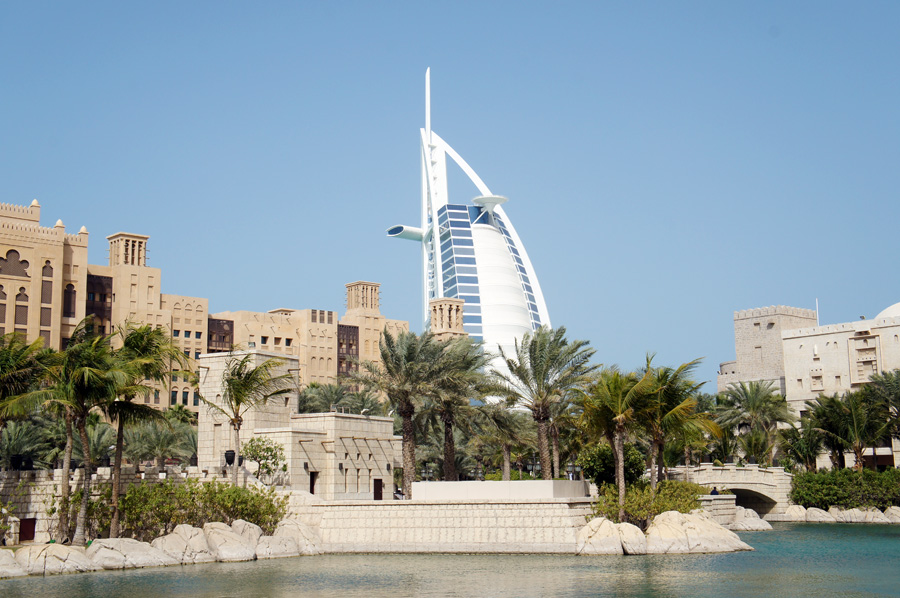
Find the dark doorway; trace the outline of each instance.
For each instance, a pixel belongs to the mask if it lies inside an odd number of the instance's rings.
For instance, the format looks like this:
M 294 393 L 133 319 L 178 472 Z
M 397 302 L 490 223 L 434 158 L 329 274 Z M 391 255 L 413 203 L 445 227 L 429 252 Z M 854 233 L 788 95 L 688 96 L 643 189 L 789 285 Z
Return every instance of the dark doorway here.
M 34 541 L 36 525 L 36 518 L 24 518 L 20 520 L 19 543 Z
M 374 487 L 374 500 L 379 500 L 377 501 L 383 500 L 383 485 L 381 479 L 373 479 Z
M 309 490 L 310 494 L 315 494 L 315 486 L 318 476 L 318 472 L 310 472 L 309 476 L 310 476 Z

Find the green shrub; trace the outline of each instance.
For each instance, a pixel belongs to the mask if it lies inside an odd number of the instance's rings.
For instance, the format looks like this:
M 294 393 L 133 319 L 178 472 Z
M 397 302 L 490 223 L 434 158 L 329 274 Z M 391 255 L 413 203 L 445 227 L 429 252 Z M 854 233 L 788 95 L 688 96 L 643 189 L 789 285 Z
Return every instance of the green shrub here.
M 582 466 L 585 478 L 592 481 L 599 487 L 605 484 L 615 485 L 615 469 L 612 448 L 607 444 L 599 444 L 585 449 L 579 454 L 577 463 Z M 642 477 L 646 469 L 644 456 L 634 445 L 629 443 L 624 446 L 625 463 L 624 468 L 626 486 L 633 484 Z
M 523 471 L 521 477 L 520 477 L 518 469 L 512 469 L 510 473 L 510 480 L 514 481 L 525 480 L 533 480 L 538 479 L 527 472 Z M 502 472 L 500 471 L 487 474 L 484 477 L 486 481 L 502 481 Z
M 718 467 L 723 467 L 723 463 L 719 460 L 717 459 L 713 461 L 713 466 Z
M 661 513 L 674 510 L 683 513 L 699 508 L 698 496 L 709 492 L 708 488 L 691 483 L 674 481 L 663 481 L 658 484 L 656 495 L 653 494 L 648 483 L 640 482 L 627 487 L 625 498 L 625 516 L 624 521 L 645 529 L 649 520 Z M 604 484 L 599 491 L 599 495 L 593 506 L 593 515 L 604 517 L 616 523 L 620 523 L 618 516 L 618 490 L 614 484 Z
M 188 524 L 199 527 L 208 522 L 220 521 L 229 524 L 239 518 L 260 526 L 266 534 L 271 534 L 286 512 L 288 499 L 284 497 L 279 498 L 272 489 L 243 488 L 217 482 L 201 483 L 193 479 L 180 484 L 167 480 L 158 484 L 131 485 L 121 501 L 123 527 L 138 539 L 146 541 L 171 532 L 178 524 Z
M 845 508 L 873 507 L 883 509 L 893 505 L 900 506 L 900 469 L 889 469 L 883 472 L 876 472 L 868 469 L 857 471 L 850 469 L 838 469 L 816 472 L 799 473 L 793 476 L 790 498 L 793 502 L 807 508 L 814 507 L 825 509 L 834 506 Z
M 265 437 L 254 437 L 244 443 L 241 448 L 241 452 L 245 459 L 257 462 L 259 467 L 257 472 L 257 476 L 271 475 L 278 471 L 286 471 L 287 467 L 285 462 L 284 449 L 282 444 Z

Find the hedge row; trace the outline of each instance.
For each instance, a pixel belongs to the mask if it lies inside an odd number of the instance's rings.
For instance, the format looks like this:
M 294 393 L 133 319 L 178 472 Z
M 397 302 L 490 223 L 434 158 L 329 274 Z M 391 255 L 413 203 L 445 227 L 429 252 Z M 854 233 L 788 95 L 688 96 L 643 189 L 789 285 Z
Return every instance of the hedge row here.
M 883 472 L 868 470 L 837 469 L 817 472 L 809 472 L 794 475 L 790 497 L 793 502 L 807 508 L 814 507 L 824 509 L 834 506 L 845 508 L 873 507 L 883 509 L 893 505 L 900 506 L 900 469 L 888 469 Z

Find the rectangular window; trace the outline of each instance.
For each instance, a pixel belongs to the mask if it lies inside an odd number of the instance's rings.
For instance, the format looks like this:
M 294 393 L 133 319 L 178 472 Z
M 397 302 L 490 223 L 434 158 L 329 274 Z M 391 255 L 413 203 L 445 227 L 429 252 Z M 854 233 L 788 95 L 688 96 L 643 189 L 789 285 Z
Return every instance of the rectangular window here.
M 159 404 L 160 400 L 160 394 L 158 390 L 155 390 L 154 393 L 154 404 Z
M 327 322 L 328 324 L 332 324 L 333 322 L 333 318 L 334 312 L 329 311 L 328 314 Z
M 27 325 L 28 321 L 28 305 L 15 305 L 15 325 Z
M 51 308 L 45 307 L 41 307 L 40 325 L 43 327 L 50 327 L 52 319 L 51 316 Z
M 183 352 L 186 357 L 190 357 L 190 350 L 186 349 Z
M 42 281 L 41 294 L 41 304 L 52 304 L 52 281 L 46 280 Z
M 177 390 L 172 390 L 171 392 L 170 405 L 176 405 L 178 396 Z
M 269 337 L 267 336 L 262 336 L 261 339 L 261 344 L 263 345 L 267 345 L 268 343 Z
M 289 347 L 292 346 L 292 339 L 290 338 L 286 338 L 285 341 L 285 346 Z
M 185 407 L 186 406 L 188 405 L 189 391 L 185 389 L 182 393 L 182 403 Z
M 184 333 L 184 338 L 186 339 L 190 339 L 191 335 L 191 332 L 187 330 L 185 330 Z
M 274 341 L 274 345 L 277 346 L 281 346 L 282 337 L 275 337 Z
M 195 338 L 197 339 L 201 339 L 202 333 L 201 331 L 196 331 L 195 334 Z
M 200 397 L 199 393 L 195 391 L 193 395 L 193 406 L 197 407 L 200 403 Z
M 201 352 L 199 351 L 195 351 L 194 357 L 195 359 L 199 359 Z
M 180 330 L 176 330 L 173 330 L 172 335 L 174 338 L 178 338 L 180 335 Z

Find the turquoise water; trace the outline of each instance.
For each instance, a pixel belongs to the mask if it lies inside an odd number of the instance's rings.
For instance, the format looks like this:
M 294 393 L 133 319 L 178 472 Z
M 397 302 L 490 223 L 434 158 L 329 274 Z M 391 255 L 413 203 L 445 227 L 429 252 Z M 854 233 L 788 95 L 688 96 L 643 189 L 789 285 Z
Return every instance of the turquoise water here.
M 604 557 L 501 555 L 335 555 L 229 564 L 214 564 L 0 581 L 0 597 L 68 598 L 118 596 L 130 598 L 155 597 L 366 597 L 461 596 L 570 597 L 611 596 L 661 597 L 830 597 L 900 596 L 900 525 L 844 525 L 776 524 L 773 532 L 741 533 L 742 538 L 757 549 L 753 552 L 719 555 Z

